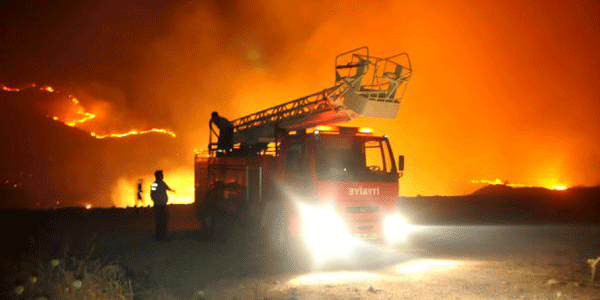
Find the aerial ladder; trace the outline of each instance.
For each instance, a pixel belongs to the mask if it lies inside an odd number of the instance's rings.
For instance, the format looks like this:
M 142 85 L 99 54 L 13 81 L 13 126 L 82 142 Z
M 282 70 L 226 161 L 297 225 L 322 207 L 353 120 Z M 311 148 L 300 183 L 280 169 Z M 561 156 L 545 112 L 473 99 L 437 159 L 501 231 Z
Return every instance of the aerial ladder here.
M 258 145 L 258 149 L 264 150 L 269 143 L 276 142 L 277 134 L 277 129 L 292 130 L 298 130 L 319 125 L 327 125 L 349 121 L 360 116 L 383 118 L 395 118 L 398 111 L 409 80 L 412 75 L 411 63 L 407 53 L 402 53 L 385 58 L 370 56 L 368 47 L 362 47 L 338 55 L 335 60 L 335 85 L 321 91 L 233 120 L 234 135 L 233 140 L 238 147 Z M 211 126 L 211 131 L 209 143 L 209 153 L 214 154 L 217 149 L 217 143 L 212 140 L 219 137 L 217 133 Z

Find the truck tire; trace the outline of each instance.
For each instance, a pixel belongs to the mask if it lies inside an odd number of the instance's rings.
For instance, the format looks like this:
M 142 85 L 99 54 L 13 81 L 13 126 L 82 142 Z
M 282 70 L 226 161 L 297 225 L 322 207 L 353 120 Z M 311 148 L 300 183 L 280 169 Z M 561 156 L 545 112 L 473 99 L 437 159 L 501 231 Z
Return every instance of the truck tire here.
M 206 192 L 204 204 L 200 209 L 198 215 L 203 225 L 203 235 L 213 240 L 226 241 L 233 237 L 235 233 L 239 233 L 246 228 L 246 219 L 248 212 L 248 208 L 245 202 L 244 197 L 245 187 L 235 184 L 215 184 L 215 186 Z
M 209 227 L 209 237 L 213 240 L 222 242 L 226 242 L 230 238 L 231 234 L 232 225 L 229 217 L 228 216 L 227 212 L 222 211 L 218 210 L 211 214 L 212 223 Z
M 212 189 L 208 190 L 205 194 L 203 203 L 197 207 L 197 217 L 201 225 L 201 235 L 206 238 L 213 240 L 220 234 L 222 234 L 222 228 L 223 221 L 220 215 L 218 204 L 221 201 L 218 189 Z

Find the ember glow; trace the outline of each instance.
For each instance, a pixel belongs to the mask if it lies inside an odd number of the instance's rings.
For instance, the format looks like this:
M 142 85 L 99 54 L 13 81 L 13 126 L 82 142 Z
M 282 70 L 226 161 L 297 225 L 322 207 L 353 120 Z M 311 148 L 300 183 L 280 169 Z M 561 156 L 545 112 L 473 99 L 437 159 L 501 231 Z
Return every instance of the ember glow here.
M 12 87 L 10 87 L 4 84 L 0 83 L 0 90 L 4 91 L 5 92 L 19 92 L 23 89 L 22 88 Z M 35 85 L 36 84 L 32 85 L 35 86 Z M 29 88 L 32 86 L 28 87 Z
M 49 93 L 55 92 L 54 88 L 50 86 L 44 86 L 39 89 L 42 91 L 51 92 Z
M 567 186 L 560 184 L 548 183 L 550 184 L 544 185 L 531 185 L 511 183 L 499 179 L 491 180 L 487 180 L 483 179 L 481 180 L 471 180 L 471 183 L 477 184 L 496 185 L 502 185 L 510 187 L 519 188 L 527 187 L 528 188 L 540 187 L 552 190 L 566 190 Z

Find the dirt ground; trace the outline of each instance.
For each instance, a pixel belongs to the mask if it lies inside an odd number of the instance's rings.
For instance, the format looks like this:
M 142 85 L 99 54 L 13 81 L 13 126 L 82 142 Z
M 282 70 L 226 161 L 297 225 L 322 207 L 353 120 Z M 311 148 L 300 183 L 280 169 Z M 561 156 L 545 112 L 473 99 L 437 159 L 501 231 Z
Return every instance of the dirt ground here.
M 16 233 L 29 239 L 33 237 L 46 247 L 50 256 L 67 243 L 75 249 L 97 234 L 95 252 L 105 260 L 118 260 L 135 283 L 136 298 L 143 299 L 369 299 L 600 299 L 600 284 L 590 282 L 590 268 L 585 260 L 600 256 L 600 227 L 583 225 L 539 226 L 415 226 L 405 244 L 394 249 L 373 248 L 354 259 L 318 271 L 307 265 L 297 268 L 287 264 L 285 254 L 276 251 L 263 242 L 258 234 L 238 234 L 236 238 L 225 241 L 207 240 L 198 234 L 191 207 L 171 208 L 170 238 L 166 243 L 152 239 L 153 220 L 150 210 L 119 212 L 94 212 L 84 211 L 59 217 L 48 217 L 31 220 L 36 226 Z M 16 245 L 14 249 L 22 254 L 30 250 L 25 246 L 17 247 L 21 241 L 13 237 Z

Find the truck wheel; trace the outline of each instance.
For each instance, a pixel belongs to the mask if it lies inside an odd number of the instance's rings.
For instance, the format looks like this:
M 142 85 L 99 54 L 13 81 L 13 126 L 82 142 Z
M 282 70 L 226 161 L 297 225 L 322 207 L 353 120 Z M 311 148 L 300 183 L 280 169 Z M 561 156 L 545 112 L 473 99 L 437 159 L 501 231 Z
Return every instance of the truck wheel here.
M 211 239 L 214 237 L 214 229 L 215 223 L 214 214 L 208 211 L 205 211 L 200 215 L 199 220 L 200 221 L 202 226 L 201 233 L 202 235 Z
M 223 217 L 222 217 L 220 212 L 216 212 L 212 215 L 211 219 L 212 223 L 210 227 L 210 235 L 211 239 L 215 240 L 220 241 L 226 240 L 227 238 L 228 237 L 224 236 L 223 223 Z
M 226 240 L 229 236 L 226 223 L 228 219 L 223 216 L 223 212 L 211 210 L 203 212 L 201 220 L 202 225 L 201 234 L 202 236 L 211 240 L 217 240 L 222 241 Z

